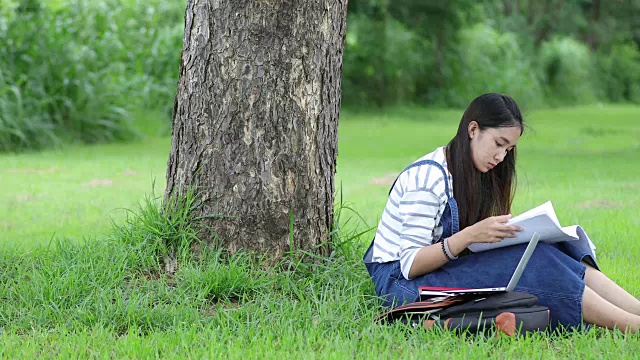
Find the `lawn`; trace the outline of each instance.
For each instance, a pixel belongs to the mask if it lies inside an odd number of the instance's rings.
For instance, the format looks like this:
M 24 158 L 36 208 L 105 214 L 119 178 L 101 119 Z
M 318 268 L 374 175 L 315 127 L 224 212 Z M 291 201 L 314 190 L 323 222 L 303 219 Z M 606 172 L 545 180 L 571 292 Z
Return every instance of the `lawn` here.
M 373 324 L 371 320 L 380 310 L 372 296 L 372 287 L 358 258 L 372 235 L 366 233 L 342 254 L 309 271 L 275 274 L 237 259 L 225 262 L 214 255 L 207 261 L 186 263 L 173 277 L 149 275 L 143 264 L 150 259 L 136 245 L 136 231 L 126 240 L 112 230 L 112 221 L 123 226 L 127 209 L 146 213 L 136 208 L 151 194 L 162 195 L 170 137 L 150 136 L 135 143 L 72 147 L 38 153 L 0 155 L 2 186 L 0 194 L 0 296 L 5 304 L 0 311 L 0 357 L 42 356 L 243 358 L 248 357 L 337 358 L 351 357 L 420 358 L 426 356 L 479 358 L 566 357 L 599 358 L 614 351 L 621 356 L 635 358 L 640 336 L 624 336 L 617 332 L 593 330 L 587 333 L 558 336 L 542 335 L 517 339 L 462 338 L 396 326 L 386 327 Z M 514 215 L 551 199 L 562 224 L 582 224 L 596 244 L 600 267 L 612 278 L 635 295 L 640 295 L 639 259 L 640 161 L 640 106 L 591 106 L 537 111 L 525 114 L 528 125 L 518 147 L 518 188 L 513 211 Z M 337 190 L 346 204 L 355 209 L 365 222 L 346 221 L 350 212 L 342 211 L 343 236 L 374 226 L 386 200 L 386 193 L 396 174 L 413 160 L 447 142 L 454 133 L 462 111 L 409 108 L 398 108 L 382 112 L 363 113 L 344 111 L 340 122 Z

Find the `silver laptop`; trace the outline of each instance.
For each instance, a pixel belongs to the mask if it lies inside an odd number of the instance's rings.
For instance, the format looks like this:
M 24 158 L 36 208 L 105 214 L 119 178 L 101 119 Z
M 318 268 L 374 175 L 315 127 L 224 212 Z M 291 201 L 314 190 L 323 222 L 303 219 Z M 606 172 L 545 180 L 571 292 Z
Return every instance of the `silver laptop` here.
M 462 294 L 478 294 L 495 293 L 513 291 L 521 277 L 522 274 L 530 259 L 533 252 L 539 241 L 540 235 L 536 232 L 535 232 L 528 244 L 507 286 L 506 287 L 486 288 L 464 289 L 452 289 L 433 287 L 421 287 L 421 295 L 436 295 L 436 293 L 442 293 L 442 295 L 455 293 Z

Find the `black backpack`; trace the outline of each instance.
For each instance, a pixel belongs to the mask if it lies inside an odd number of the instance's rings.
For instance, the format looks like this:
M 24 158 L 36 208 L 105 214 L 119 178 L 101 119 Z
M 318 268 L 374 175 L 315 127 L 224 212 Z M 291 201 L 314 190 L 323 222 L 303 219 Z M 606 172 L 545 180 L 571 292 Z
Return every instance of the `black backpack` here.
M 427 329 L 438 327 L 449 331 L 476 333 L 488 333 L 492 331 L 512 336 L 529 332 L 544 331 L 548 329 L 550 323 L 548 307 L 538 305 L 536 296 L 522 292 L 505 292 L 485 295 L 459 295 L 451 296 L 444 300 L 437 301 L 428 299 L 399 306 L 377 317 L 375 321 L 384 321 L 388 322 L 399 321 L 409 324 L 415 327 L 421 326 Z

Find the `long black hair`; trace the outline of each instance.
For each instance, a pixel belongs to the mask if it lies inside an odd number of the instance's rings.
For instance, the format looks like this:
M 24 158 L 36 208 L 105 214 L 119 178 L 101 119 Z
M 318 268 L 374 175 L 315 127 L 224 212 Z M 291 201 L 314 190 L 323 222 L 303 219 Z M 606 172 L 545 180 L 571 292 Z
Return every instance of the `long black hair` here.
M 448 168 L 453 178 L 454 199 L 458 202 L 460 227 L 462 229 L 490 216 L 509 214 L 516 185 L 516 148 L 508 152 L 503 161 L 498 164 L 491 170 L 485 173 L 477 170 L 473 163 L 468 130 L 470 121 L 476 121 L 481 131 L 491 128 L 519 126 L 523 132 L 523 121 L 521 112 L 515 101 L 507 95 L 492 93 L 479 96 L 472 101 L 462 116 L 456 136 L 447 145 Z

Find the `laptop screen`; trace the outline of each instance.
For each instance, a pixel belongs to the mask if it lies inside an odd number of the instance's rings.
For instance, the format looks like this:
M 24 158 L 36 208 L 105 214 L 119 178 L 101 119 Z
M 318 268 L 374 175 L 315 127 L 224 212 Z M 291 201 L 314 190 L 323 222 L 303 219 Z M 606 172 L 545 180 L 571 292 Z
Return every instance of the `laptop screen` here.
M 513 291 L 515 288 L 535 248 L 536 247 L 540 237 L 536 231 L 533 235 L 519 263 L 506 288 L 507 291 Z

